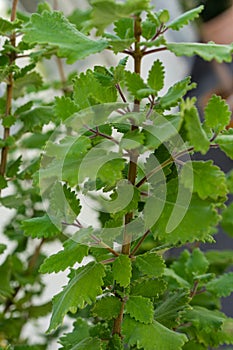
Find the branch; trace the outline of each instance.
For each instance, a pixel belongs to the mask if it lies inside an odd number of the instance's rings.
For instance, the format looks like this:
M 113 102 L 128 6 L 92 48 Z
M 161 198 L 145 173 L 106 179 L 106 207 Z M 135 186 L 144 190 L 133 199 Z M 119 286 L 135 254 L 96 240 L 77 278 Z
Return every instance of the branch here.
M 150 230 L 148 229 L 141 238 L 136 245 L 132 251 L 130 255 L 130 257 L 134 256 L 137 251 L 140 247 L 145 239 L 146 239 L 150 232 Z
M 159 48 L 154 49 L 147 51 L 145 51 L 142 53 L 144 57 L 145 56 L 153 53 L 155 53 L 167 50 L 167 47 L 161 47 Z
M 107 250 L 111 253 L 116 257 L 118 257 L 120 254 L 113 249 L 102 241 L 97 237 L 95 235 L 91 235 L 91 237 L 96 243 L 97 244 L 101 246 Z

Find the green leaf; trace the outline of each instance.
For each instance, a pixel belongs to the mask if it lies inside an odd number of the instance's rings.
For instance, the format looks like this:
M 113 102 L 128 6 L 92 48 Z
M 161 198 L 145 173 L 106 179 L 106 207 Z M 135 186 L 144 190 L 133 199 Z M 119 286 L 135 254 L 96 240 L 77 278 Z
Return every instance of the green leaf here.
M 132 14 L 139 13 L 144 10 L 148 10 L 149 0 L 127 0 L 123 3 L 120 3 L 113 0 L 89 0 L 93 8 L 92 19 L 91 23 L 94 27 L 98 28 L 98 34 L 101 34 L 105 28 L 111 24 L 119 19 L 124 18 L 128 18 Z
M 60 251 L 55 254 L 51 255 L 47 258 L 45 259 L 43 263 L 40 267 L 40 272 L 43 273 L 48 273 L 64 271 L 66 268 L 71 267 L 76 263 L 81 263 L 84 257 L 88 255 L 88 247 L 84 245 L 82 245 L 78 243 L 74 240 L 72 239 L 68 239 L 70 240 L 65 241 L 63 245 L 64 249 Z
M 63 96 L 61 97 L 55 97 L 54 112 L 57 117 L 61 120 L 64 121 L 75 113 L 78 112 L 79 108 L 75 102 L 68 97 Z
M 144 274 L 153 277 L 158 277 L 162 275 L 163 274 L 165 265 L 163 260 L 160 256 L 155 253 L 151 253 L 146 253 L 142 255 L 137 255 L 135 263 L 138 269 Z
M 160 105 L 162 109 L 170 109 L 171 107 L 175 107 L 182 98 L 187 92 L 195 87 L 195 84 L 190 84 L 191 80 L 190 77 L 186 77 L 186 78 L 176 83 L 171 87 L 170 87 L 168 91 L 164 96 L 159 99 L 159 107 Z
M 134 22 L 132 18 L 123 18 L 115 22 L 115 25 L 114 30 L 118 37 L 122 39 L 126 39 L 133 38 L 134 41 Z
M 205 108 L 204 113 L 205 124 L 209 127 L 213 129 L 215 133 L 218 133 L 224 129 L 229 124 L 230 120 L 231 112 L 229 109 L 229 105 L 220 96 L 214 95 L 209 99 L 208 103 Z
M 210 161 L 200 161 L 186 162 L 182 169 L 181 176 L 181 180 L 185 187 L 190 189 L 197 193 L 201 199 L 205 199 L 209 197 L 215 200 L 220 199 L 219 197 L 223 197 L 223 200 L 225 200 L 228 190 L 227 191 L 226 179 L 225 174 L 220 170 L 218 166 L 213 165 L 213 161 L 209 160 Z M 192 180 L 189 175 L 191 170 L 193 174 Z M 208 181 L 203 182 L 203 179 L 208 179 Z
M 160 60 L 156 60 L 153 64 L 148 74 L 148 78 L 147 83 L 150 87 L 156 91 L 160 91 L 163 88 L 164 84 L 164 78 L 165 76 L 164 67 L 161 61 Z
M 204 6 L 202 5 L 198 7 L 190 10 L 182 14 L 178 17 L 173 20 L 173 21 L 169 23 L 167 27 L 172 29 L 178 31 L 183 27 L 186 25 L 188 25 L 190 21 L 192 21 L 199 17 L 200 12 L 202 12 L 204 8 Z
M 91 262 L 85 266 L 78 269 L 74 273 L 68 284 L 66 285 L 62 291 L 53 298 L 53 311 L 48 332 L 56 329 L 61 324 L 64 317 L 69 311 L 76 312 L 77 308 L 84 308 L 86 304 L 90 304 L 94 302 L 97 295 L 102 293 L 101 287 L 103 283 L 102 279 L 105 274 L 103 265 L 98 263 Z
M 233 236 L 233 203 L 231 203 L 228 207 L 224 209 L 222 213 L 221 212 L 222 218 L 221 225 L 226 232 L 231 236 Z
M 33 92 L 38 90 L 42 85 L 43 83 L 41 75 L 37 72 L 34 71 L 18 78 L 14 81 L 14 84 L 13 97 L 16 99 L 20 97 L 22 97 L 27 93 Z
M 22 156 L 20 156 L 14 161 L 12 161 L 8 163 L 6 173 L 7 177 L 14 177 L 17 173 L 19 170 L 19 168 L 22 163 Z
M 128 150 L 137 148 L 141 145 L 143 145 L 144 139 L 144 134 L 140 132 L 140 131 L 136 129 L 136 130 L 130 131 L 124 134 L 123 138 L 121 140 L 120 145 L 122 149 L 124 149 Z
M 149 17 L 148 19 L 142 22 L 142 37 L 146 39 L 147 40 L 149 40 L 155 35 L 157 26 L 156 25 L 156 24 L 149 20 Z
M 33 219 L 24 220 L 21 225 L 23 230 L 24 230 L 25 235 L 34 238 L 50 238 L 55 236 L 59 234 L 60 232 L 57 226 L 54 225 L 50 219 L 48 215 L 44 215 L 44 216 L 32 218 Z
M 7 187 L 8 185 L 8 184 L 4 176 L 2 175 L 0 175 L 0 189 L 3 189 Z
M 58 47 L 58 57 L 67 57 L 67 63 L 71 64 L 78 60 L 82 59 L 89 55 L 102 51 L 107 47 L 108 43 L 104 40 L 95 41 L 87 37 L 76 29 L 74 25 L 70 23 L 66 17 L 61 12 L 49 12 L 45 11 L 41 14 L 33 14 L 30 21 L 23 30 L 25 34 L 23 40 L 28 43 L 47 44 Z M 62 36 L 59 34 L 62 33 Z
M 27 309 L 26 310 L 28 313 L 30 318 L 37 319 L 41 317 L 46 316 L 50 313 L 52 308 L 52 304 L 50 300 L 49 302 L 46 303 L 41 305 L 35 305 L 31 306 Z
M 192 253 L 187 260 L 186 264 L 185 265 L 185 271 L 187 275 L 188 276 L 192 278 L 192 276 L 196 276 L 204 274 L 207 272 L 209 265 L 209 263 L 203 252 L 198 248 L 195 248 Z
M 197 55 L 201 57 L 206 61 L 210 61 L 214 59 L 218 62 L 220 63 L 224 61 L 225 62 L 231 62 L 233 49 L 232 45 L 219 45 L 211 42 L 207 44 L 205 43 L 189 43 L 185 42 L 187 43 L 168 43 L 167 42 L 166 47 L 177 56 L 188 56 L 188 57 L 192 56 Z
M 0 246 L 0 254 L 4 253 L 4 252 L 7 247 L 6 245 L 1 243 Z
M 86 31 L 86 22 L 90 20 L 91 20 L 91 9 L 83 10 L 76 8 L 68 17 L 69 21 L 76 26 L 77 30 L 78 30 L 85 33 Z
M 233 193 L 233 171 L 231 170 L 227 175 L 227 183 L 228 189 L 230 193 Z
M 43 126 L 50 123 L 52 121 L 54 121 L 54 115 L 53 108 L 50 106 L 38 106 L 40 107 L 35 107 L 35 108 L 28 111 L 22 112 L 19 119 L 24 122 L 24 130 L 27 131 L 36 132 L 41 131 Z
M 229 129 L 229 130 L 224 132 L 218 136 L 215 140 L 215 141 L 219 146 L 222 151 L 226 153 L 225 154 L 230 158 L 233 159 L 233 129 Z
M 0 266 L 1 283 L 0 286 L 0 296 L 6 298 L 10 298 L 12 295 L 14 291 L 12 287 L 10 281 L 11 283 L 12 266 L 12 262 L 9 256 L 4 263 Z
M 197 306 L 193 306 L 192 310 L 187 310 L 185 315 L 184 316 L 185 321 L 189 322 L 189 321 L 200 331 L 204 329 L 206 333 L 217 331 L 220 329 L 225 319 L 225 315 L 222 313 L 216 310 L 209 310 L 203 307 Z
M 139 91 L 142 90 L 142 91 L 148 89 L 148 87 L 144 82 L 142 78 L 141 78 L 139 74 L 133 72 L 127 71 L 125 73 L 126 83 L 126 85 L 131 94 L 136 98 L 137 98 L 141 99 L 144 98 L 139 95 Z
M 146 324 L 152 323 L 153 319 L 154 313 L 153 303 L 147 298 L 140 296 L 130 296 L 126 303 L 125 308 L 126 313 L 130 315 L 130 317 L 134 318 L 135 320 L 140 322 Z
M 115 318 L 119 315 L 121 308 L 121 303 L 119 299 L 113 296 L 105 296 L 107 297 L 103 297 L 97 301 L 92 310 L 92 312 L 95 317 L 99 317 L 106 320 L 110 320 Z
M 166 299 L 162 300 L 155 308 L 155 312 L 154 314 L 155 320 L 159 322 L 165 326 L 170 328 L 174 327 L 178 325 L 180 321 L 181 313 L 182 312 L 188 308 L 190 308 L 189 303 L 190 300 L 189 295 L 189 291 L 185 290 L 179 290 L 166 296 Z
M 187 340 L 186 335 L 172 331 L 155 321 L 151 324 L 146 325 L 135 320 L 129 317 L 125 317 L 123 323 L 122 330 L 124 337 L 125 342 L 130 346 L 135 346 L 139 349 L 148 350 L 175 350 L 181 350 L 183 345 Z
M 5 19 L 1 17 L 0 18 L 0 35 L 9 34 L 16 29 L 20 28 L 22 23 L 19 19 L 18 21 L 18 19 L 12 22 Z
M 113 264 L 112 270 L 114 279 L 119 285 L 123 287 L 127 287 L 129 285 L 132 273 L 131 271 L 132 269 L 131 264 L 131 260 L 128 256 L 124 255 L 119 255 L 121 256 L 117 257 Z
M 181 212 L 180 214 L 178 205 L 178 208 L 176 203 L 177 187 L 176 180 L 171 180 L 167 185 L 167 200 L 163 211 L 154 228 L 155 232 L 154 236 L 160 238 L 166 243 L 172 243 L 172 244 L 189 242 L 198 241 L 207 241 L 211 239 L 209 235 L 212 232 L 213 228 L 218 222 L 219 218 L 218 214 L 209 200 L 202 200 L 196 195 L 194 193 L 189 204 L 187 202 L 187 211 L 178 226 L 170 232 L 166 232 L 167 224 L 174 208 L 179 212 L 179 215 L 183 213 L 184 207 L 180 208 Z M 183 192 L 182 188 L 180 188 L 180 194 L 181 198 L 186 198 L 183 196 L 187 196 L 187 190 Z
M 184 102 L 182 102 L 181 107 L 181 114 L 183 115 L 185 122 L 185 127 L 187 131 L 190 142 L 190 143 L 194 148 L 195 151 L 200 152 L 204 154 L 208 151 L 210 143 L 204 130 L 202 127 L 197 109 L 194 105 L 195 100 L 193 98 L 192 100 L 188 99 Z
M 206 290 L 218 296 L 219 297 L 226 297 L 230 295 L 233 291 L 233 272 L 228 272 L 230 273 L 226 273 L 217 278 L 212 280 L 206 284 Z
M 7 128 L 9 128 L 15 124 L 17 120 L 16 119 L 14 116 L 8 115 L 10 116 L 5 116 L 3 120 L 2 121 L 2 125 Z
M 158 298 L 159 295 L 163 294 L 166 289 L 166 282 L 162 279 L 148 279 L 142 278 L 138 280 L 131 286 L 131 294 L 133 295 L 146 297 L 151 298 Z

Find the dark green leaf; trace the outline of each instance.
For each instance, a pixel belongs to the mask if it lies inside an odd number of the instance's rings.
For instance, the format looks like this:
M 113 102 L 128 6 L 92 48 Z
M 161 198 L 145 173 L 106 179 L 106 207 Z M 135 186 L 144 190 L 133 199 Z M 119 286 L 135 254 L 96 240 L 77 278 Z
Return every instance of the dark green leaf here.
M 19 170 L 20 166 L 22 163 L 22 156 L 20 156 L 14 161 L 12 161 L 8 163 L 6 173 L 7 177 L 11 177 L 10 178 L 15 176 Z
M 61 97 L 55 97 L 54 113 L 59 119 L 60 120 L 64 121 L 75 113 L 78 112 L 79 108 L 73 100 L 71 100 L 71 98 L 63 96 Z
M 226 297 L 230 295 L 233 291 L 233 272 L 229 272 L 229 273 L 224 274 L 219 277 L 215 279 L 214 279 L 206 284 L 206 290 L 212 293 L 213 293 L 219 297 Z
M 160 295 L 163 294 L 166 288 L 166 282 L 162 279 L 147 279 L 143 278 L 136 281 L 135 282 L 131 287 L 131 294 L 133 295 L 147 297 L 152 298 L 156 298 Z
M 143 274 L 154 277 L 158 277 L 162 275 L 163 274 L 165 265 L 162 258 L 158 255 L 155 253 L 150 253 L 150 252 L 142 255 L 138 255 L 136 258 L 136 262 L 135 263 L 137 267 Z
M 164 78 L 165 76 L 164 67 L 161 61 L 160 60 L 156 60 L 153 64 L 148 74 L 148 78 L 147 83 L 150 87 L 156 91 L 160 91 L 163 88 L 164 84 Z
M 126 313 L 130 315 L 130 317 L 134 318 L 135 320 L 140 322 L 146 324 L 152 323 L 153 319 L 154 313 L 153 303 L 147 298 L 140 296 L 130 296 L 126 303 L 125 308 Z
M 121 308 L 121 303 L 119 299 L 113 296 L 107 296 L 98 300 L 94 306 L 92 310 L 93 315 L 99 317 L 103 319 L 110 320 L 117 317 L 120 312 Z
M 38 217 L 23 221 L 21 226 L 24 231 L 25 235 L 34 238 L 48 238 L 53 237 L 59 234 L 60 232 L 57 226 L 54 225 L 50 219 L 48 215 L 43 215 L 45 216 Z
M 131 264 L 131 260 L 128 256 L 124 255 L 119 255 L 121 256 L 117 257 L 113 264 L 113 266 L 112 268 L 114 280 L 121 286 L 126 287 L 129 285 L 132 273 L 131 272 L 132 269 Z

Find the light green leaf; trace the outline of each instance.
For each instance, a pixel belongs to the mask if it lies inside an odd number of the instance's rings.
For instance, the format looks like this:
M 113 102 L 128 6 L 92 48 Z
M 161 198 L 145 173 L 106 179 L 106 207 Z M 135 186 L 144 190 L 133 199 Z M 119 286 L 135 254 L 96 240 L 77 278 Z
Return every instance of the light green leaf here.
M 55 236 L 59 234 L 60 232 L 57 226 L 54 225 L 50 219 L 48 215 L 44 215 L 44 216 L 32 218 L 33 219 L 24 220 L 21 225 L 25 235 L 34 238 L 50 238 Z
M 155 320 L 159 322 L 165 326 L 170 328 L 174 327 L 178 325 L 180 321 L 180 316 L 182 311 L 183 312 L 188 308 L 190 308 L 189 303 L 190 300 L 189 295 L 189 290 L 179 290 L 166 296 L 166 299 L 162 300 L 155 308 L 155 312 L 154 314 Z
M 93 8 L 92 20 L 91 23 L 94 27 L 98 28 L 98 34 L 101 34 L 106 27 L 117 20 L 123 18 L 128 18 L 132 14 L 139 13 L 144 10 L 148 10 L 149 0 L 127 0 L 123 3 L 117 2 L 113 0 L 89 0 Z
M 233 203 L 232 203 L 228 205 L 227 208 L 224 209 L 222 213 L 221 212 L 222 218 L 221 225 L 226 232 L 231 236 L 233 236 Z
M 55 254 L 51 255 L 47 258 L 44 261 L 40 267 L 40 272 L 43 273 L 48 273 L 64 271 L 66 268 L 71 267 L 76 263 L 81 263 L 84 257 L 88 255 L 88 247 L 84 245 L 82 245 L 78 243 L 74 240 L 72 239 L 68 239 L 70 240 L 65 241 L 63 245 L 64 249 L 60 251 Z
M 220 63 L 224 61 L 225 62 L 231 62 L 232 58 L 233 46 L 231 45 L 219 45 L 211 42 L 207 44 L 201 43 L 190 43 L 184 42 L 186 43 L 167 43 L 166 46 L 171 52 L 178 56 L 188 56 L 188 57 L 192 56 L 197 55 L 201 57 L 206 61 L 210 61 L 214 59 L 218 62 Z
M 209 160 L 210 161 L 200 161 L 186 162 L 182 169 L 181 176 L 181 180 L 185 187 L 190 189 L 197 193 L 201 199 L 205 199 L 209 197 L 216 200 L 220 197 L 223 197 L 223 200 L 225 200 L 228 190 L 227 191 L 226 179 L 225 174 L 220 170 L 218 166 L 213 165 L 213 161 Z M 192 170 L 193 175 L 192 179 L 188 176 Z M 203 179 L 208 179 L 208 181 L 203 182 Z
M 204 6 L 202 5 L 198 7 L 190 10 L 184 13 L 175 19 L 167 25 L 167 27 L 172 29 L 178 31 L 183 27 L 186 25 L 188 25 L 190 21 L 192 21 L 199 17 L 200 11 L 201 13 L 204 8 Z
M 129 317 L 125 317 L 123 323 L 122 330 L 124 337 L 125 342 L 130 346 L 135 346 L 139 349 L 148 350 L 175 350 L 181 350 L 183 345 L 188 340 L 185 334 L 177 333 L 165 327 L 159 323 L 155 321 L 151 324 L 146 325 L 135 320 Z
M 204 330 L 208 333 L 211 332 L 218 331 L 221 327 L 225 319 L 225 315 L 222 313 L 216 310 L 209 310 L 203 307 L 199 306 L 193 306 L 192 310 L 187 310 L 185 315 L 184 316 L 185 321 L 189 322 L 190 321 L 199 331 Z
M 193 277 L 204 274 L 207 272 L 209 265 L 209 263 L 203 252 L 198 248 L 195 248 L 192 253 L 189 257 L 185 265 L 186 274 L 192 279 L 192 277 Z
M 108 43 L 104 40 L 95 41 L 89 38 L 77 30 L 75 26 L 69 22 L 67 18 L 61 12 L 51 12 L 45 11 L 41 14 L 33 14 L 30 21 L 23 30 L 25 34 L 23 38 L 24 41 L 29 43 L 44 44 L 48 44 L 52 46 L 58 47 L 58 57 L 67 57 L 67 63 L 71 64 L 78 60 L 82 59 L 89 55 L 102 51 L 107 47 Z M 62 36 L 59 34 L 62 33 Z
M 209 99 L 208 103 L 205 108 L 204 113 L 205 124 L 209 127 L 213 129 L 215 133 L 218 133 L 224 129 L 229 124 L 230 120 L 231 112 L 229 109 L 229 105 L 220 96 L 214 95 Z
M 163 274 L 165 265 L 163 260 L 160 256 L 155 253 L 150 253 L 146 253 L 142 255 L 137 255 L 135 263 L 138 269 L 144 274 L 149 275 L 147 276 L 157 277 L 161 276 Z
M 230 158 L 233 159 L 233 129 L 229 129 L 229 130 L 224 132 L 218 136 L 215 140 L 215 141 L 219 146 L 222 151 Z
M 163 88 L 164 84 L 164 80 L 165 74 L 164 67 L 161 61 L 160 60 L 156 60 L 153 64 L 148 74 L 148 78 L 147 83 L 151 88 L 157 91 L 159 91 Z
M 67 285 L 66 285 L 62 291 L 53 298 L 53 311 L 48 332 L 56 329 L 62 322 L 64 317 L 69 311 L 76 312 L 77 308 L 84 308 L 86 304 L 90 304 L 94 302 L 97 295 L 102 293 L 101 287 L 103 283 L 102 278 L 105 276 L 104 267 L 102 264 L 91 262 L 85 266 L 80 268 L 74 272 L 74 274 Z
M 182 102 L 181 107 L 181 114 L 182 114 L 185 121 L 185 127 L 187 131 L 191 146 L 192 145 L 193 146 L 195 151 L 200 152 L 204 154 L 208 151 L 210 143 L 204 130 L 202 127 L 197 109 L 194 105 L 195 100 L 193 98 L 192 100 L 188 99 L 184 102 Z
M 189 76 L 184 79 L 176 83 L 171 87 L 169 89 L 167 93 L 158 100 L 159 104 L 159 106 L 163 109 L 170 109 L 171 107 L 175 107 L 181 99 L 187 92 L 195 87 L 195 84 L 190 84 L 191 80 Z
M 233 272 L 228 272 L 230 273 L 226 273 L 215 279 L 214 279 L 206 284 L 206 290 L 218 296 L 219 297 L 226 297 L 230 295 L 233 291 Z
M 126 313 L 130 315 L 130 317 L 134 318 L 135 320 L 140 322 L 146 324 L 152 323 L 154 314 L 154 309 L 153 304 L 150 300 L 150 299 L 140 296 L 130 296 L 126 303 L 125 308 Z
M 211 240 L 210 233 L 212 232 L 213 228 L 218 222 L 220 218 L 217 213 L 213 206 L 209 200 L 201 200 L 197 195 L 193 194 L 190 202 L 188 205 L 187 212 L 178 226 L 170 232 L 166 232 L 166 227 L 172 211 L 176 205 L 177 188 L 177 184 L 175 180 L 171 180 L 167 185 L 167 198 L 165 206 L 160 218 L 157 222 L 154 228 L 154 236 L 157 237 L 157 236 L 161 239 L 166 243 L 170 243 L 174 244 L 178 243 L 192 242 L 197 240 L 200 241 L 207 241 Z M 182 194 L 182 188 L 180 188 L 181 194 L 179 195 L 183 196 L 187 195 L 187 191 Z M 184 208 L 181 208 L 183 213 Z
M 68 97 L 63 96 L 61 97 L 55 97 L 54 112 L 57 117 L 61 120 L 63 121 L 71 116 L 75 113 L 78 112 L 79 108 L 77 104 L 72 100 Z
M 149 20 L 149 17 L 148 19 L 142 22 L 142 37 L 146 39 L 147 40 L 149 40 L 155 35 L 157 26 L 156 25 L 154 22 Z
M 92 310 L 93 315 L 97 317 L 99 317 L 106 320 L 110 320 L 116 318 L 120 312 L 121 308 L 121 303 L 119 299 L 113 296 L 105 296 L 107 297 L 103 297 L 97 301 Z
M 20 28 L 22 23 L 19 19 L 18 21 L 18 19 L 12 22 L 5 19 L 1 17 L 0 18 L 0 35 L 9 34 L 16 29 Z
M 123 18 L 121 19 L 114 23 L 116 24 L 115 25 L 114 30 L 118 37 L 122 39 L 129 39 L 133 38 L 134 41 L 134 23 L 133 18 Z
M 114 279 L 119 285 L 123 287 L 127 287 L 129 285 L 132 273 L 131 259 L 128 256 L 124 255 L 119 255 L 121 256 L 117 257 L 113 264 L 112 270 Z
M 227 186 L 230 193 L 233 193 L 233 170 L 231 170 L 227 175 Z
M 91 20 L 91 9 L 83 10 L 76 8 L 68 17 L 69 21 L 76 26 L 76 28 L 80 31 L 85 33 L 86 31 L 86 27 L 87 21 Z
M 137 129 L 136 130 L 130 131 L 124 134 L 123 138 L 121 140 L 120 145 L 122 149 L 124 149 L 128 150 L 137 148 L 144 143 L 144 134 L 142 133 Z
M 142 278 L 138 280 L 131 286 L 131 293 L 132 295 L 141 296 L 149 298 L 156 298 L 160 295 L 163 294 L 166 289 L 166 282 L 162 279 L 150 279 Z
M 144 97 L 140 96 L 139 95 L 139 91 L 143 91 L 147 89 L 148 89 L 148 87 L 144 82 L 140 75 L 133 72 L 127 71 L 125 73 L 126 83 L 126 85 L 131 94 L 136 98 L 142 99 Z M 150 94 L 149 92 L 148 95 Z

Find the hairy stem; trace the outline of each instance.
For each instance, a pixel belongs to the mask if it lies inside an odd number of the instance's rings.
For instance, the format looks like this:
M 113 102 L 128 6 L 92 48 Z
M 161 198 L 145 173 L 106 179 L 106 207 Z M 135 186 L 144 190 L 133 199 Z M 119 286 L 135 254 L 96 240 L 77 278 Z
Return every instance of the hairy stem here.
M 13 90 L 13 73 L 10 73 L 7 80 L 8 81 L 7 85 L 6 94 L 6 104 L 5 117 L 9 116 L 11 113 L 12 104 Z M 8 150 L 8 146 L 4 146 L 2 149 L 1 156 L 0 171 L 0 175 L 4 176 L 6 171 L 7 162 Z M 13 22 L 16 18 L 16 12 L 18 0 L 13 0 L 12 8 L 11 13 L 11 22 Z M 9 55 L 9 65 L 13 64 L 16 58 L 16 54 L 13 50 Z M 10 42 L 12 47 L 16 47 L 16 34 L 13 32 L 10 37 Z M 10 135 L 10 128 L 6 127 L 4 128 L 3 139 L 6 140 Z

